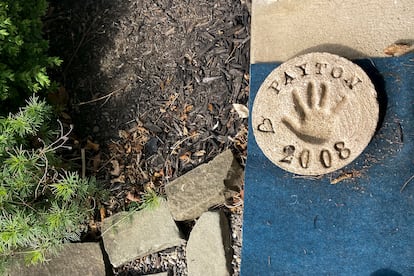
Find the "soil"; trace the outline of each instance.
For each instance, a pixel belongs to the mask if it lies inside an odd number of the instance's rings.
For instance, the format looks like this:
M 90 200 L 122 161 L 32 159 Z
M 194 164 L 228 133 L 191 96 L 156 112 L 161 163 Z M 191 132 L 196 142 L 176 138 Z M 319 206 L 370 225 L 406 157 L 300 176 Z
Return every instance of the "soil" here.
M 247 105 L 249 86 L 249 72 L 250 16 L 248 6 L 244 1 L 226 0 L 173 1 L 169 0 L 124 1 L 104 0 L 53 0 L 45 21 L 52 54 L 63 58 L 64 64 L 57 73 L 61 86 L 55 100 L 63 104 L 61 117 L 68 122 L 73 122 L 75 126 L 72 143 L 77 151 L 72 161 L 79 162 L 81 149 L 85 149 L 84 167 L 87 175 L 95 175 L 109 193 L 108 199 L 100 203 L 96 221 L 126 208 L 132 202 L 139 201 L 146 189 L 152 189 L 162 196 L 168 182 L 197 166 L 208 161 L 226 149 L 231 148 L 243 167 L 246 159 L 247 133 L 247 119 L 240 117 L 232 104 Z M 226 208 L 232 223 L 235 252 L 234 275 L 238 275 L 241 240 L 241 195 L 232 202 L 239 207 Z M 129 275 L 164 271 L 165 267 L 142 269 L 142 261 L 138 260 L 114 272 Z M 185 275 L 185 264 L 183 270 L 175 270 L 174 275 Z

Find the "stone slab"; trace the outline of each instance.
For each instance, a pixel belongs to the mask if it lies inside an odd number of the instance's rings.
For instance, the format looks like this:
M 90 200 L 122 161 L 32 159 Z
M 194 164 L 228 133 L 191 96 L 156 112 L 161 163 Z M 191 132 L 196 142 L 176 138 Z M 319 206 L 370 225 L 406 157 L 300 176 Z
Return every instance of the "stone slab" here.
M 299 1 L 289 0 L 258 0 L 252 1 L 251 48 L 251 63 L 268 62 L 283 62 L 299 54 L 320 51 L 328 52 L 352 59 L 367 57 L 385 57 L 384 48 L 398 41 L 414 41 L 414 6 L 412 0 L 370 0 L 366 1 L 352 0 L 303 0 Z
M 242 183 L 243 171 L 230 150 L 227 150 L 217 156 L 207 164 L 202 164 L 189 172 L 166 185 L 166 192 L 168 200 L 168 205 L 174 219 L 178 221 L 191 220 L 197 218 L 211 207 L 225 203 L 226 198 L 231 191 L 239 189 Z
M 6 274 L 8 276 L 54 276 L 58 275 L 67 276 L 79 275 L 92 276 L 100 276 L 105 275 L 105 267 L 102 252 L 98 243 L 73 243 L 71 244 L 65 244 L 63 250 L 56 256 L 51 257 L 47 263 L 34 266 L 25 266 L 23 263 L 19 266 L 12 267 Z
M 250 130 L 248 141 L 248 154 L 245 177 L 243 238 L 241 276 L 260 275 L 414 275 L 414 182 L 409 182 L 401 192 L 402 187 L 414 174 L 413 156 L 414 152 L 414 53 L 396 58 L 374 58 L 354 61 L 364 69 L 376 87 L 380 109 L 379 125 L 373 139 L 363 153 L 353 162 L 340 171 L 317 178 L 299 177 L 282 170 L 269 161 L 260 150 Z M 252 64 L 251 72 L 250 110 L 259 87 L 267 75 L 279 64 Z M 390 274 L 380 274 L 385 271 Z
M 121 212 L 104 220 L 102 228 L 104 248 L 108 255 L 111 263 L 115 268 L 129 261 L 172 247 L 181 245 L 185 242 L 181 237 L 180 233 L 167 207 L 167 204 L 163 199 L 159 206 L 153 210 L 143 210 L 133 213 Z
M 227 218 L 222 211 L 217 212 L 206 212 L 198 219 L 190 234 L 186 249 L 186 253 L 188 273 L 189 276 L 203 276 L 207 275 L 222 276 L 226 276 L 231 275 L 231 258 L 230 229 Z

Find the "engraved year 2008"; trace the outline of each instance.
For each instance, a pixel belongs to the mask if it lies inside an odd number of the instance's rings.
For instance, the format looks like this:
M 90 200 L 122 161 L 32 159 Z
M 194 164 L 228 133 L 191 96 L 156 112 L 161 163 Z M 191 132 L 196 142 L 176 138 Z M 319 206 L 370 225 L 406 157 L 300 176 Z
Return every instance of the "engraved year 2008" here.
M 326 168 L 331 168 L 333 159 L 332 156 L 332 152 L 328 149 L 322 149 L 319 153 L 317 153 L 318 157 L 318 161 L 322 166 Z M 345 147 L 345 142 L 336 142 L 333 147 L 335 152 L 339 159 L 344 160 L 350 157 L 351 153 L 350 149 Z M 311 156 L 311 151 L 308 149 L 303 149 L 297 156 L 299 164 L 302 168 L 307 169 L 312 159 Z M 284 163 L 291 164 L 295 157 L 296 148 L 292 145 L 288 145 L 283 148 L 284 157 L 279 161 Z

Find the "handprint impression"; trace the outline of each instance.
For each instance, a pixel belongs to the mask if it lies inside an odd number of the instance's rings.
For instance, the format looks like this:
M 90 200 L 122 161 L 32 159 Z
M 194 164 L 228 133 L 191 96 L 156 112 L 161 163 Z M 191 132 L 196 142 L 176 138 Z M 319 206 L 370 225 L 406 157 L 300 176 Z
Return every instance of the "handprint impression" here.
M 298 118 L 299 119 L 294 121 L 288 118 L 282 118 L 282 123 L 299 138 L 304 141 L 314 144 L 321 144 L 325 142 L 330 138 L 334 124 L 336 123 L 336 117 L 341 109 L 343 108 L 347 100 L 346 96 L 343 96 L 340 101 L 336 101 L 331 100 L 331 95 L 325 83 L 321 83 L 317 90 L 313 82 L 308 82 L 305 97 L 304 93 L 299 94 L 297 90 L 293 90 L 292 94 L 292 98 Z M 305 103 L 303 98 L 307 98 Z

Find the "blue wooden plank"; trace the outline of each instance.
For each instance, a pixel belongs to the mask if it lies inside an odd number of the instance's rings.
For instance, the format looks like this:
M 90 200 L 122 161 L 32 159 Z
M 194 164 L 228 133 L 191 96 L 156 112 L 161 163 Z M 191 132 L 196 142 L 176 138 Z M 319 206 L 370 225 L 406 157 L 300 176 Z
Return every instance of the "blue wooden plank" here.
M 414 54 L 409 54 L 402 57 L 359 60 L 353 62 L 361 66 L 370 77 L 376 87 L 380 105 L 380 121 L 377 131 L 368 147 L 356 160 L 340 171 L 326 175 L 319 179 L 301 178 L 280 169 L 271 163 L 262 153 L 255 141 L 252 131 L 249 132 L 248 153 L 245 177 L 245 195 L 241 276 L 260 275 L 414 275 L 414 180 L 401 192 L 401 187 L 414 173 Z M 265 78 L 279 64 L 252 64 L 251 69 L 251 86 L 249 107 L 250 111 L 258 89 Z M 335 185 L 330 184 L 331 180 L 337 177 L 344 172 L 352 172 L 361 176 L 342 181 Z

